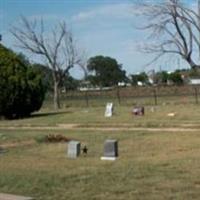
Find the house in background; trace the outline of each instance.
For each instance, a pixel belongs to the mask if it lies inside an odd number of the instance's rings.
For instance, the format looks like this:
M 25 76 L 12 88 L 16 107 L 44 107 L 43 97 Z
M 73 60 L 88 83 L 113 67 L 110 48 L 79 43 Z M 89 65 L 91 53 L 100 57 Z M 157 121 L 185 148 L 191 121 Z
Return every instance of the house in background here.
M 190 78 L 189 80 L 189 84 L 192 85 L 200 85 L 200 78 Z

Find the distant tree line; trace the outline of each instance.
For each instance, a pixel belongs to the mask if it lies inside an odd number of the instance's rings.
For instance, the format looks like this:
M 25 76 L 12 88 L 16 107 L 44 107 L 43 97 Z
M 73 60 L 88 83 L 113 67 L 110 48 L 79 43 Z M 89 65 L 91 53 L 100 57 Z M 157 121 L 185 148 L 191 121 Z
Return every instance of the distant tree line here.
M 174 72 L 162 71 L 154 72 L 150 74 L 143 72 L 136 74 L 131 74 L 129 78 L 131 85 L 135 86 L 139 84 L 137 83 L 142 83 L 142 85 L 179 85 L 188 84 L 190 80 L 191 79 L 195 79 L 199 78 L 200 80 L 200 71 L 192 68 L 193 69 L 181 69 L 173 71 Z
M 122 69 L 122 65 L 118 63 L 116 59 L 106 56 L 98 55 L 88 59 L 86 67 L 87 71 L 87 76 L 80 80 L 78 80 L 68 74 L 64 76 L 62 80 L 59 85 L 59 90 L 65 92 L 72 90 L 77 90 L 81 87 L 97 87 L 101 88 L 106 87 L 114 87 L 119 85 L 119 83 L 124 83 L 124 85 L 129 85 L 136 86 L 141 84 L 144 85 L 180 85 L 187 84 L 189 78 L 200 78 L 200 71 L 195 69 L 186 69 L 176 70 L 172 72 L 164 71 L 166 70 L 154 72 L 150 74 L 146 72 L 142 72 L 135 74 L 126 75 L 126 71 Z M 42 72 L 44 80 L 45 85 L 50 93 L 53 91 L 53 82 L 51 70 L 46 66 L 39 64 L 34 64 L 34 67 L 39 68 Z

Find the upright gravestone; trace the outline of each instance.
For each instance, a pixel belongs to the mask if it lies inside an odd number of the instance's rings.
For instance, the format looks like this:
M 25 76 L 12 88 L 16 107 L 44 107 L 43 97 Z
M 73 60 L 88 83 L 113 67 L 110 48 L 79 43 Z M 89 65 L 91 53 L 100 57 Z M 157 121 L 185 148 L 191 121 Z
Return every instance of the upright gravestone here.
M 7 152 L 6 151 L 6 150 L 1 147 L 0 148 L 0 155 Z M 0 198 L 0 200 L 1 200 L 1 199 Z
M 81 147 L 81 145 L 79 141 L 70 141 L 68 144 L 68 158 L 74 158 L 74 159 L 78 157 L 80 153 Z
M 105 117 L 111 117 L 113 114 L 113 103 L 108 103 L 106 104 Z
M 101 156 L 101 160 L 116 160 L 116 159 L 118 156 L 118 141 L 113 139 L 109 139 L 105 141 L 104 146 L 104 154 L 102 158 Z
M 134 107 L 132 112 L 134 115 L 143 116 L 144 114 L 144 107 L 141 107 L 137 106 L 139 107 Z

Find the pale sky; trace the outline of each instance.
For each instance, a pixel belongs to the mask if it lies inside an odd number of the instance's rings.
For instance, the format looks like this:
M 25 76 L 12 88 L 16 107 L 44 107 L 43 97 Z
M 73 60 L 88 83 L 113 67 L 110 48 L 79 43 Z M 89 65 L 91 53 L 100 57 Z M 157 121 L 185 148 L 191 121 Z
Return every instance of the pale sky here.
M 99 55 L 109 56 L 114 58 L 123 65 L 123 69 L 127 70 L 127 74 L 131 74 L 154 69 L 159 71 L 159 69 L 172 71 L 177 68 L 184 68 L 188 67 L 183 61 L 176 58 L 172 59 L 166 58 L 145 68 L 145 66 L 152 58 L 152 56 L 142 53 L 138 51 L 138 45 L 144 42 L 148 35 L 149 34 L 135 28 L 137 25 L 143 23 L 142 19 L 139 20 L 134 14 L 139 10 L 134 9 L 133 2 L 139 0 L 0 0 L 0 32 L 3 36 L 3 40 L 2 43 L 8 47 L 16 50 L 14 39 L 9 32 L 10 27 L 13 25 L 17 25 L 21 14 L 22 15 L 29 18 L 36 19 L 43 18 L 44 22 L 50 26 L 61 20 L 65 20 L 71 29 L 76 39 L 78 44 L 81 48 L 86 50 L 88 57 Z M 82 72 L 76 69 L 71 72 L 76 77 L 82 77 Z M 196 6 L 197 0 L 184 0 L 189 5 Z M 22 51 L 25 54 L 26 56 L 26 52 Z

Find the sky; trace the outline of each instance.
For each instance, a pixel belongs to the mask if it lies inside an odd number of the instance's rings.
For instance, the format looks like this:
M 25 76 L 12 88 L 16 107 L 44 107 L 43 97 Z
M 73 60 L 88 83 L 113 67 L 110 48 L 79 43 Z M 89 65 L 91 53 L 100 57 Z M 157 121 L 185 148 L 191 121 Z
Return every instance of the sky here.
M 168 57 L 151 65 L 147 66 L 145 65 L 153 59 L 152 55 L 142 53 L 138 50 L 138 46 L 146 40 L 148 34 L 143 31 L 136 28 L 138 24 L 143 23 L 142 19 L 138 19 L 135 14 L 139 11 L 134 8 L 134 2 L 139 0 L 0 0 L 0 33 L 3 37 L 2 43 L 8 47 L 18 51 L 16 47 L 16 42 L 9 31 L 13 25 L 17 26 L 21 15 L 31 19 L 39 19 L 43 18 L 44 22 L 49 26 L 53 26 L 56 22 L 65 20 L 72 31 L 80 48 L 85 50 L 88 58 L 98 55 L 110 56 L 116 59 L 123 67 L 127 71 L 127 75 L 130 74 L 153 70 L 153 69 L 157 71 L 161 69 L 164 70 L 172 71 L 177 68 L 187 68 L 188 65 L 176 57 L 172 59 Z M 71 72 L 73 76 L 80 78 L 83 76 L 83 72 L 79 69 L 73 69 Z M 184 0 L 186 3 L 195 5 L 196 0 Z M 35 59 L 23 51 L 22 51 L 30 59 Z M 147 0 L 150 2 L 154 0 Z

